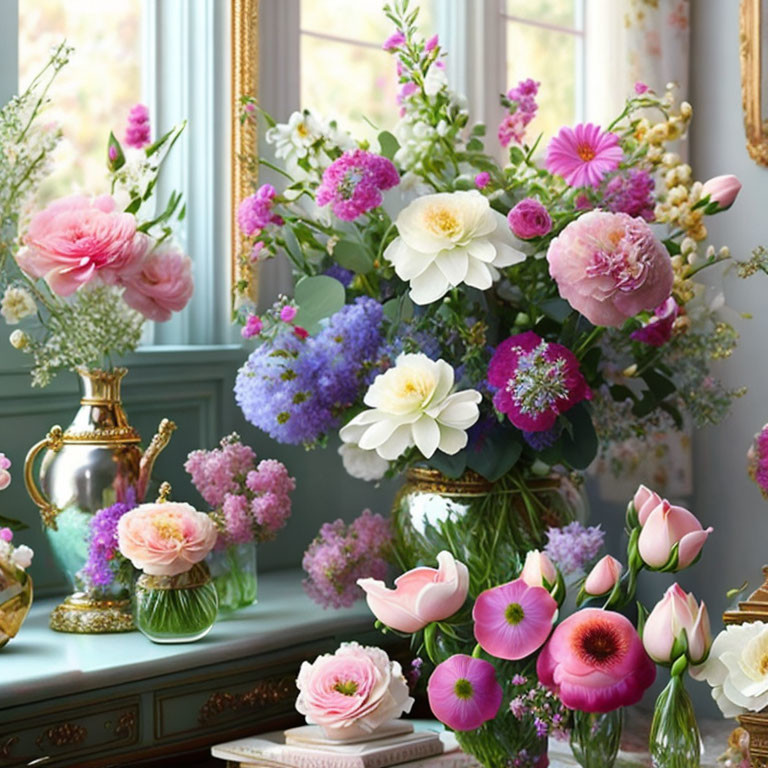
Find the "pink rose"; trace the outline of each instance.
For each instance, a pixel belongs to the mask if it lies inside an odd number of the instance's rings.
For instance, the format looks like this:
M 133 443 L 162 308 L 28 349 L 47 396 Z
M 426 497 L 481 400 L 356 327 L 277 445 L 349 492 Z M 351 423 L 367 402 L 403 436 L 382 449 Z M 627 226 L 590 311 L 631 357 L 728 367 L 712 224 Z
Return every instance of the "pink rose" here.
M 357 583 L 365 591 L 368 605 L 373 614 L 384 624 L 398 631 L 412 633 L 424 628 L 427 624 L 449 618 L 461 608 L 466 598 L 469 586 L 469 574 L 466 565 L 458 561 L 447 551 L 441 551 L 437 557 L 439 568 L 419 567 L 406 572 L 395 580 L 395 590 L 388 589 L 382 581 L 369 578 L 359 579 Z
M 702 197 L 709 196 L 711 202 L 715 202 L 719 205 L 720 209 L 727 209 L 733 204 L 741 189 L 742 185 L 738 178 L 734 175 L 721 175 L 710 179 L 703 184 L 702 191 Z
M 589 595 L 598 596 L 609 593 L 614 588 L 620 577 L 622 570 L 622 564 L 616 559 L 609 555 L 607 555 L 597 562 L 588 575 L 584 583 L 584 592 Z
M 641 484 L 636 492 L 632 502 L 638 517 L 639 525 L 644 525 L 648 517 L 653 510 L 662 503 L 662 498 L 656 493 L 652 491 L 644 485 Z
M 23 240 L 25 246 L 17 256 L 19 266 L 32 277 L 45 279 L 52 291 L 61 296 L 68 296 L 97 276 L 106 283 L 113 284 L 134 267 L 144 254 L 145 244 L 142 237 L 137 237 L 135 219 L 131 214 L 116 212 L 114 199 L 109 195 L 93 198 L 79 195 L 58 199 L 33 216 Z
M 533 198 L 525 198 L 516 204 L 509 212 L 507 217 L 509 226 L 514 235 L 522 239 L 528 239 L 543 236 L 549 233 L 552 228 L 552 220 L 546 208 L 537 200 Z
M 638 541 L 638 551 L 645 564 L 653 569 L 667 569 L 678 571 L 688 567 L 698 556 L 713 527 L 704 530 L 698 519 L 685 508 L 671 505 L 666 499 L 646 516 Z
M 342 644 L 334 654 L 322 654 L 311 663 L 303 662 L 296 683 L 299 690 L 296 705 L 298 712 L 304 715 L 308 723 L 321 726 L 328 738 L 342 738 L 374 732 L 378 727 L 410 710 L 414 701 L 409 695 L 408 687 L 399 663 L 391 660 L 383 650 L 373 647 L 365 647 L 353 642 Z
M 179 312 L 186 306 L 194 291 L 194 286 L 191 271 L 191 261 L 188 256 L 169 246 L 160 246 L 144 258 L 137 271 L 129 275 L 122 281 L 126 288 L 123 297 L 126 303 L 149 319 L 159 322 L 168 321 L 174 311 Z
M 544 587 L 550 589 L 557 584 L 558 578 L 558 574 L 556 569 L 550 558 L 545 553 L 541 553 L 537 549 L 527 553 L 525 562 L 520 577 L 528 586 Z
M 691 664 L 698 665 L 705 661 L 712 643 L 710 623 L 706 606 L 703 602 L 699 605 L 693 595 L 686 593 L 675 582 L 665 593 L 646 620 L 643 631 L 643 644 L 650 657 L 659 664 L 669 664 L 674 662 L 673 651 L 676 640 L 681 639 L 684 632 L 687 646 L 686 654 Z
M 218 535 L 215 524 L 207 514 L 197 511 L 189 504 L 172 502 L 142 504 L 121 517 L 118 524 L 118 546 L 122 554 L 132 562 L 135 567 L 147 574 L 161 576 L 174 576 L 185 572 L 205 558 L 214 546 Z
M 547 255 L 550 274 L 557 283 L 560 295 L 576 310 L 597 326 L 617 327 L 643 310 L 653 310 L 664 302 L 671 294 L 674 276 L 670 258 L 664 246 L 657 240 L 648 224 L 642 218 L 634 218 L 626 214 L 601 211 L 590 211 L 568 225 L 559 236 L 551 242 Z

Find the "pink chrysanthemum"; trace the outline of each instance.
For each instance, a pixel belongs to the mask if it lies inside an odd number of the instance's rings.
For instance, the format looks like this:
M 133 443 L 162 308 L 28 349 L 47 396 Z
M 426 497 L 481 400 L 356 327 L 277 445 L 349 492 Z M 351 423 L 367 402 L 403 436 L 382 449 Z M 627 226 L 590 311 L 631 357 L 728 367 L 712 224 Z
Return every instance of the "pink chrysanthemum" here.
M 137 104 L 129 111 L 126 130 L 124 138 L 124 143 L 128 146 L 140 149 L 144 148 L 151 143 L 150 133 L 149 110 L 145 105 Z
M 478 728 L 496 716 L 500 707 L 503 695 L 502 689 L 496 678 L 495 670 L 492 664 L 487 661 L 462 654 L 456 654 L 437 666 L 428 681 L 427 691 L 430 708 L 437 719 L 452 729 L 458 731 L 470 731 Z
M 474 631 L 477 641 L 486 652 L 500 659 L 517 660 L 525 658 L 540 648 L 549 636 L 557 610 L 557 603 L 544 587 L 530 586 L 520 578 L 510 582 L 484 591 L 477 598 L 473 607 Z
M 493 399 L 494 405 L 499 412 L 506 414 L 515 426 L 527 432 L 538 432 L 552 428 L 560 414 L 565 412 L 584 399 L 591 399 L 592 393 L 579 369 L 578 360 L 572 352 L 562 345 L 547 342 L 533 332 L 528 332 L 510 337 L 497 347 L 488 368 L 488 382 L 497 389 Z
M 594 123 L 578 124 L 575 128 L 564 127 L 550 142 L 547 153 L 546 166 L 551 173 L 563 176 L 569 185 L 575 187 L 599 185 L 607 173 L 617 169 L 623 157 L 623 152 L 619 144 L 619 137 L 610 132 L 605 132 Z
M 261 230 L 270 224 L 280 225 L 284 223 L 282 217 L 272 212 L 275 204 L 274 200 L 277 194 L 275 188 L 269 184 L 264 184 L 252 195 L 246 198 L 240 203 L 237 216 L 240 229 L 247 236 L 257 235 Z
M 768 500 L 768 423 L 755 436 L 747 455 L 748 463 L 748 471 L 750 476 L 760 489 L 763 496 Z
M 340 220 L 351 221 L 382 204 L 381 192 L 399 184 L 399 176 L 393 163 L 387 158 L 358 149 L 343 154 L 326 169 L 316 195 L 316 201 L 319 206 L 331 204 L 334 213 Z

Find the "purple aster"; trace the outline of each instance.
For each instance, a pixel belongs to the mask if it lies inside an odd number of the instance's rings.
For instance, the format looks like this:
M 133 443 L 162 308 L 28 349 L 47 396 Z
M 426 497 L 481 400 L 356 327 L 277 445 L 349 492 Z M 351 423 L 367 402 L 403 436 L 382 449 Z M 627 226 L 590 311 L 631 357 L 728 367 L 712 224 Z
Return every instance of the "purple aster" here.
M 603 545 L 604 533 L 599 526 L 586 527 L 576 521 L 562 528 L 548 528 L 548 542 L 544 550 L 564 576 L 584 573 L 585 567 L 596 557 Z
M 655 183 L 653 178 L 645 169 L 631 169 L 613 176 L 606 185 L 601 206 L 613 212 L 619 212 L 628 214 L 634 217 L 641 217 L 649 222 L 654 220 L 654 213 L 655 201 L 653 195 Z

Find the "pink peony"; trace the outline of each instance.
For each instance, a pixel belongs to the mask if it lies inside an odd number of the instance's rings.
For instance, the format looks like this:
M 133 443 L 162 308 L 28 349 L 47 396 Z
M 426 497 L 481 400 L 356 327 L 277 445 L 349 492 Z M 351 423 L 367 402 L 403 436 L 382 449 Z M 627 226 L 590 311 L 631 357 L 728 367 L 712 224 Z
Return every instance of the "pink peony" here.
M 486 652 L 500 659 L 519 660 L 531 655 L 543 645 L 550 633 L 558 608 L 556 602 L 544 587 L 530 586 L 520 577 L 515 581 L 485 590 L 477 598 L 473 607 L 474 631 L 477 641 Z
M 122 555 L 131 560 L 134 566 L 147 574 L 161 576 L 173 576 L 186 572 L 195 564 L 204 560 L 217 541 L 217 529 L 211 518 L 205 513 L 196 511 L 190 504 L 165 502 L 140 505 L 122 516 L 118 524 L 118 546 Z
M 374 615 L 384 624 L 398 631 L 412 633 L 424 628 L 429 623 L 449 618 L 461 608 L 466 598 L 469 586 L 469 573 L 466 565 L 455 560 L 449 552 L 441 551 L 437 557 L 439 568 L 417 567 L 396 578 L 394 590 L 387 589 L 384 582 L 369 578 L 359 579 L 357 583 L 365 591 L 368 605 Z
M 698 557 L 709 534 L 713 531 L 712 526 L 705 530 L 694 514 L 682 507 L 671 505 L 665 498 L 661 503 L 648 513 L 644 520 L 638 541 L 638 551 L 644 563 L 652 569 L 667 569 L 678 571 L 690 566 Z
M 622 570 L 622 564 L 615 558 L 609 555 L 605 555 L 601 560 L 597 562 L 588 575 L 584 583 L 584 592 L 589 595 L 600 596 L 611 592 L 620 578 Z
M 579 369 L 578 361 L 571 351 L 559 344 L 546 342 L 531 330 L 508 338 L 497 347 L 488 368 L 488 383 L 497 389 L 493 399 L 494 406 L 499 412 L 507 415 L 512 423 L 521 430 L 536 432 L 553 428 L 559 414 L 566 412 L 583 399 L 591 399 L 592 393 Z
M 680 313 L 680 309 L 674 298 L 670 296 L 667 300 L 655 309 L 653 317 L 639 329 L 631 333 L 630 338 L 653 347 L 661 347 L 671 339 L 675 322 Z
M 362 646 L 353 642 L 342 644 L 334 654 L 320 655 L 313 663 L 303 662 L 296 682 L 299 692 L 296 702 L 296 709 L 305 716 L 308 723 L 321 726 L 329 738 L 343 738 L 373 732 L 380 726 L 410 710 L 414 700 L 409 696 L 408 687 L 399 663 L 390 660 L 385 651 L 378 648 Z
M 430 708 L 437 719 L 455 731 L 470 731 L 479 728 L 486 722 L 494 719 L 500 708 L 503 696 L 502 689 L 496 678 L 495 670 L 492 664 L 487 661 L 462 654 L 456 654 L 437 666 L 428 680 L 427 692 Z
M 552 230 L 552 220 L 546 208 L 537 200 L 533 198 L 525 198 L 516 204 L 509 212 L 507 217 L 510 228 L 515 235 L 522 239 L 529 239 L 546 235 Z
M 591 186 L 595 187 L 599 186 L 606 174 L 617 169 L 624 155 L 620 145 L 618 136 L 609 132 L 603 132 L 600 127 L 591 123 L 577 125 L 572 129 L 564 126 L 557 135 L 551 139 L 547 152 L 546 167 L 553 174 L 563 176 L 568 184 L 573 187 Z
M 626 214 L 591 211 L 569 224 L 558 237 L 553 240 L 547 253 L 550 274 L 557 283 L 560 295 L 575 309 L 595 325 L 615 327 L 644 310 L 653 310 L 664 302 L 671 294 L 674 277 L 670 258 L 664 246 L 657 240 L 648 224 L 640 218 L 633 218 Z
M 174 311 L 179 312 L 187 305 L 194 291 L 194 285 L 191 273 L 191 261 L 188 256 L 170 246 L 159 246 L 142 261 L 138 270 L 128 276 L 122 281 L 126 288 L 123 297 L 127 304 L 141 313 L 148 319 L 158 322 L 167 322 Z
M 32 277 L 45 279 L 53 292 L 61 296 L 68 296 L 96 277 L 109 284 L 114 284 L 124 275 L 130 273 L 146 252 L 147 238 L 136 234 L 136 219 L 130 214 L 116 211 L 115 200 L 109 195 L 93 198 L 79 195 L 58 199 L 33 216 L 23 240 L 25 246 L 17 256 L 19 266 Z
M 566 707 L 586 712 L 604 713 L 626 706 L 631 706 L 639 702 L 644 692 L 655 680 L 656 668 L 646 653 L 634 627 L 628 619 L 618 613 L 592 608 L 581 610 L 571 615 L 558 626 L 537 659 L 537 674 L 541 683 L 555 692 Z

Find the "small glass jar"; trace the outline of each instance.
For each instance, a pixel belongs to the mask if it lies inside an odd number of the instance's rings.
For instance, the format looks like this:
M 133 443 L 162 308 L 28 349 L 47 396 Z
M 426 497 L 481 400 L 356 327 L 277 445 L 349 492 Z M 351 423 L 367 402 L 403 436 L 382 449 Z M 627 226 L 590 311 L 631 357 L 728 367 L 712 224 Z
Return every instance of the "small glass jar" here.
M 573 715 L 573 724 L 571 732 L 570 743 L 575 759 L 582 768 L 612 768 L 619 752 L 622 731 L 623 717 L 623 710 L 621 708 L 605 713 L 591 713 L 574 710 Z
M 220 613 L 224 614 L 238 610 L 254 603 L 257 599 L 257 544 L 254 540 L 248 542 L 232 544 L 220 550 L 212 550 L 207 559 L 218 596 Z
M 203 562 L 195 565 L 187 572 L 173 576 L 156 576 L 143 573 L 136 582 L 133 598 L 134 624 L 151 641 L 158 643 L 176 643 L 193 642 L 205 636 L 214 625 L 218 610 L 218 596 L 207 565 Z

